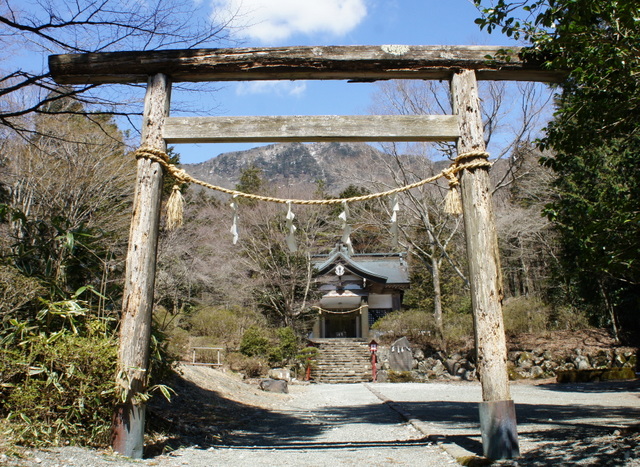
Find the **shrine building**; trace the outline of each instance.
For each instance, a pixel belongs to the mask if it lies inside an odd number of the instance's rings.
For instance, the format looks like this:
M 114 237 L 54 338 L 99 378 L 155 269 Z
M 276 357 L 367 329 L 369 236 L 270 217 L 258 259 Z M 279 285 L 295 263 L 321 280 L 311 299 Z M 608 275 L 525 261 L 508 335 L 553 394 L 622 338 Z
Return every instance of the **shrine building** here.
M 369 338 L 370 327 L 378 320 L 390 312 L 400 310 L 404 291 L 409 287 L 408 267 L 404 253 L 350 254 L 346 245 L 339 244 L 327 255 L 317 255 L 312 258 L 314 267 L 317 271 L 317 278 L 322 295 L 315 308 L 318 312 L 318 317 L 314 324 L 311 339 L 336 338 Z

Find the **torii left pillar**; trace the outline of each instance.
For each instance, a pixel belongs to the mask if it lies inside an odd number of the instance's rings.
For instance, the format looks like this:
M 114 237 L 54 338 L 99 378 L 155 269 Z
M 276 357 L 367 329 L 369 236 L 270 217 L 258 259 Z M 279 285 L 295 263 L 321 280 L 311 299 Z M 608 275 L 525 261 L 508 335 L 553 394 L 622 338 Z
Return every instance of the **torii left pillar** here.
M 137 162 L 137 176 L 127 258 L 119 343 L 117 383 L 125 396 L 123 402 L 117 407 L 114 415 L 112 444 L 115 451 L 127 457 L 142 458 L 144 445 L 145 403 L 139 396 L 147 389 L 152 312 L 163 176 L 161 164 L 141 157 Z M 167 75 L 157 74 L 149 78 L 145 99 L 141 146 L 166 151 L 166 144 L 162 136 L 164 121 L 169 112 L 171 85 Z

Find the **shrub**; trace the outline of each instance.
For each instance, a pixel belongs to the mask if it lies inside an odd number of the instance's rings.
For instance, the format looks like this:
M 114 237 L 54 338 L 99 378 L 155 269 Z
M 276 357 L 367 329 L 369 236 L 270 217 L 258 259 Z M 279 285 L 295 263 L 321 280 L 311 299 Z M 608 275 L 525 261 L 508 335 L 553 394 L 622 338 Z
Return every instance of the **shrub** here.
M 237 349 L 240 344 L 240 338 L 246 331 L 252 327 L 265 327 L 266 324 L 265 319 L 259 312 L 246 308 L 237 307 L 229 308 L 207 307 L 203 307 L 198 309 L 187 318 L 187 326 L 192 336 L 205 336 L 210 338 L 218 345 L 225 343 L 227 348 Z
M 252 326 L 243 334 L 239 349 L 242 354 L 250 357 L 253 356 L 265 356 L 269 354 L 270 340 L 265 328 L 261 328 L 254 326 Z
M 456 348 L 463 350 L 473 345 L 473 324 L 472 315 L 467 313 L 446 313 L 443 318 L 444 328 L 443 341 L 437 338 L 435 319 L 432 314 L 422 310 L 409 310 L 407 311 L 397 311 L 389 314 L 375 323 L 372 329 L 381 333 L 383 342 L 388 343 L 400 337 L 407 337 L 411 343 L 420 347 L 441 350 Z
M 435 320 L 432 314 L 421 310 L 410 310 L 406 311 L 396 311 L 388 314 L 379 320 L 373 325 L 372 330 L 379 331 L 382 335 L 382 339 L 391 341 L 403 336 L 408 338 L 413 343 L 430 345 L 436 334 Z
M 317 357 L 319 353 L 319 348 L 315 347 L 308 346 L 300 350 L 298 354 L 295 357 L 296 362 L 300 369 L 306 370 L 307 367 L 315 368 L 317 363 Z
M 39 334 L 22 341 L 23 345 L 16 350 L 1 349 L 0 354 L 0 372 L 3 376 L 2 407 L 3 415 L 8 416 L 9 425 L 16 442 L 25 445 L 39 445 L 68 443 L 104 446 L 108 445 L 115 397 L 113 377 L 115 373 L 117 347 L 115 339 L 99 335 L 83 336 L 70 333 L 54 335 Z
M 297 337 L 294 331 L 291 327 L 286 327 L 284 328 L 279 328 L 276 332 L 279 341 L 278 346 L 280 352 L 282 356 L 282 360 L 286 360 L 289 361 L 293 360 L 298 352 L 299 346 L 299 342 Z
M 117 356 L 117 339 L 112 335 L 111 320 L 92 317 L 86 302 L 76 298 L 83 288 L 70 299 L 55 302 L 42 300 L 43 307 L 34 318 L 23 321 L 11 318 L 8 323 L 12 326 L 2 329 L 0 347 L 0 415 L 6 417 L 9 431 L 14 442 L 25 445 L 49 445 L 70 444 L 105 446 L 109 444 L 113 411 L 117 401 L 115 380 Z M 149 373 L 152 381 L 168 373 L 171 363 L 162 334 L 154 331 L 151 344 Z
M 154 314 L 154 318 L 158 325 L 166 334 L 169 342 L 168 349 L 172 354 L 179 356 L 184 360 L 191 360 L 191 346 L 199 346 L 222 347 L 227 351 L 236 350 L 240 347 L 242 337 L 247 330 L 252 327 L 266 327 L 266 320 L 259 312 L 239 307 L 230 308 L 208 307 L 201 307 L 189 313 L 181 313 L 174 317 L 160 306 L 158 311 Z
M 189 360 L 191 357 L 191 338 L 188 331 L 180 328 L 177 328 L 167 332 L 168 347 L 168 351 L 177 356 L 183 360 Z M 200 344 L 192 344 L 196 346 Z
M 15 268 L 4 264 L 0 264 L 0 324 L 4 324 L 10 318 L 18 315 L 17 311 L 32 301 L 36 302 L 37 297 L 41 295 L 45 290 L 37 280 L 33 278 L 27 277 Z
M 506 334 L 531 333 L 537 333 L 547 331 L 549 323 L 550 307 L 542 302 L 539 298 L 534 297 L 518 296 L 504 301 L 503 311 L 505 330 Z
M 503 307 L 505 330 L 508 334 L 527 333 L 541 333 L 552 330 L 577 330 L 589 328 L 589 320 L 585 312 L 569 306 L 563 306 L 555 308 L 536 297 L 519 296 L 506 300 Z
M 238 352 L 232 352 L 226 355 L 226 361 L 232 371 L 239 372 L 250 378 L 254 378 L 266 375 L 269 367 L 268 363 L 263 358 L 257 357 L 250 357 Z
M 474 347 L 473 316 L 469 313 L 451 313 L 444 316 L 444 333 L 445 349 L 455 349 L 458 351 L 464 351 Z
M 567 330 L 574 331 L 591 328 L 589 318 L 584 311 L 570 306 L 562 306 L 553 309 L 549 317 L 549 326 L 551 330 Z
M 292 328 L 289 327 L 274 329 L 253 326 L 246 331 L 243 336 L 240 345 L 240 352 L 245 355 L 250 357 L 254 356 L 263 358 L 269 361 L 270 364 L 285 364 L 293 360 L 298 352 L 299 346 L 299 342 Z

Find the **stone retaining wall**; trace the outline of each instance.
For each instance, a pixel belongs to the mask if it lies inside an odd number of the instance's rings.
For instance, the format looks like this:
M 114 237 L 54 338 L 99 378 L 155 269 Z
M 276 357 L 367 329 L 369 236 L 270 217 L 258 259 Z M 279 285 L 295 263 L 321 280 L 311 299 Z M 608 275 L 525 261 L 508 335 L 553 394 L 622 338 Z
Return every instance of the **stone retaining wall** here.
M 591 354 L 582 349 L 576 349 L 563 355 L 553 354 L 549 351 L 541 349 L 514 351 L 508 352 L 508 368 L 510 380 L 554 378 L 559 371 L 596 369 L 605 368 L 632 368 L 637 370 L 637 350 L 629 348 L 618 348 L 609 350 L 601 350 Z M 378 353 L 378 381 L 411 381 L 422 382 L 430 380 L 477 380 L 474 352 L 447 354 L 440 352 L 426 352 L 420 349 L 413 350 L 413 369 L 409 372 L 395 371 L 390 367 L 389 360 L 390 348 L 385 346 L 380 346 Z

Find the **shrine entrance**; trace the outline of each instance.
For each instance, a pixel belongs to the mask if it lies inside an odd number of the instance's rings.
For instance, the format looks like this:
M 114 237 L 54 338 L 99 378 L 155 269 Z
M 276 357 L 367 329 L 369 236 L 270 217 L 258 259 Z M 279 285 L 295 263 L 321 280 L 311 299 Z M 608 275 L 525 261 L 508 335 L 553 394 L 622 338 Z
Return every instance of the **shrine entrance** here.
M 323 338 L 357 338 L 361 337 L 360 332 L 359 320 L 360 316 L 357 312 L 348 312 L 350 313 L 326 315 L 323 319 L 324 334 Z
M 515 408 L 510 395 L 506 364 L 506 347 L 502 317 L 502 286 L 487 162 L 476 80 L 559 81 L 563 74 L 540 69 L 539 65 L 522 60 L 517 47 L 384 45 L 379 46 L 311 47 L 173 50 L 56 55 L 48 57 L 51 75 L 58 84 L 148 83 L 140 148 L 136 153 L 138 173 L 126 266 L 117 377 L 122 403 L 116 410 L 114 426 L 114 449 L 125 456 L 141 458 L 144 436 L 147 375 L 163 172 L 173 175 L 179 183 L 201 183 L 168 162 L 167 144 L 217 142 L 418 141 L 456 141 L 458 156 L 452 166 L 431 179 L 373 196 L 390 196 L 442 177 L 447 177 L 453 195 L 460 191 L 465 228 L 478 366 L 483 395 L 479 407 L 484 452 L 487 457 L 498 459 L 515 457 L 519 453 L 515 421 Z M 395 79 L 433 79 L 450 80 L 453 115 L 301 116 L 240 117 L 169 117 L 171 82 L 274 80 L 295 80 L 299 79 L 366 81 Z M 339 200 L 288 200 L 254 196 L 227 190 L 229 194 L 289 205 L 302 204 L 343 204 L 346 213 L 348 203 L 372 199 L 370 195 Z M 353 333 L 352 323 L 347 320 L 334 324 L 334 333 Z M 287 215 L 288 226 L 293 237 L 293 217 Z M 178 215 L 181 204 L 175 203 L 171 212 Z M 452 195 L 451 207 L 460 208 Z M 179 188 L 173 192 L 179 201 Z

